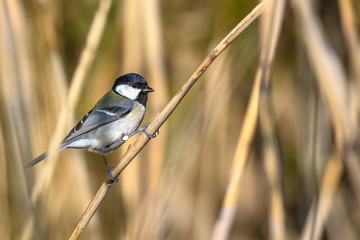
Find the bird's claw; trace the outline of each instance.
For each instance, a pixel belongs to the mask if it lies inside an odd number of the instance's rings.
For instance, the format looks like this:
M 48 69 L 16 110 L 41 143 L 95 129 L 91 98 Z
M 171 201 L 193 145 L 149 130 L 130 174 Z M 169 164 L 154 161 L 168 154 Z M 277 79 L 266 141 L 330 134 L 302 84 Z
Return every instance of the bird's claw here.
M 152 135 L 149 134 L 145 128 L 143 131 L 147 136 L 150 140 L 151 139 L 156 138 L 156 137 L 159 133 L 159 130 L 158 130 Z
M 157 131 L 152 135 L 148 133 L 146 129 L 149 124 L 151 123 L 147 123 L 141 127 L 140 128 L 129 135 L 128 136 L 124 136 L 120 139 L 124 141 L 125 141 L 129 138 L 137 133 L 141 132 L 142 131 L 146 134 L 149 139 L 155 138 L 159 133 L 159 130 L 155 130 Z
M 109 173 L 109 177 L 112 182 L 118 182 L 118 175 L 115 179 L 112 175 L 112 168 L 111 167 L 107 167 L 107 169 Z

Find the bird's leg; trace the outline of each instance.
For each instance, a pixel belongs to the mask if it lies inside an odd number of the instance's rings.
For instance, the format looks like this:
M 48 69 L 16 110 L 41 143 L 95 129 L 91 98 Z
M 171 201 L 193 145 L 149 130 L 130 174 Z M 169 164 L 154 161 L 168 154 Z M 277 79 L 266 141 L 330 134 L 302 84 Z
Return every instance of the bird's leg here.
M 159 134 L 159 130 L 156 131 L 154 135 L 150 135 L 147 131 L 146 128 L 150 123 L 148 123 L 144 125 L 129 135 L 128 134 L 127 139 L 140 132 L 143 131 L 148 137 L 149 138 L 151 139 L 156 137 L 157 134 Z
M 107 170 L 108 170 L 110 179 L 114 182 L 116 182 L 114 181 L 118 182 L 118 177 L 114 178 L 112 175 L 112 168 L 108 165 L 106 160 L 104 156 L 105 155 L 101 155 L 105 163 Z

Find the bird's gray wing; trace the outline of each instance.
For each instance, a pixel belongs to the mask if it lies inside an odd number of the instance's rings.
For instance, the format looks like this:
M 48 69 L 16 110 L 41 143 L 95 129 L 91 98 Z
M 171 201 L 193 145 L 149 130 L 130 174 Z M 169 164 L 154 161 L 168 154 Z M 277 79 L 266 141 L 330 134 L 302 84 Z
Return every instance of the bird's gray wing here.
M 103 125 L 110 123 L 126 116 L 132 110 L 133 106 L 131 105 L 124 106 L 110 106 L 106 108 L 102 109 L 98 109 L 89 111 L 77 124 L 69 133 L 65 138 L 63 142 L 68 141 L 78 136 L 88 132 L 97 128 Z

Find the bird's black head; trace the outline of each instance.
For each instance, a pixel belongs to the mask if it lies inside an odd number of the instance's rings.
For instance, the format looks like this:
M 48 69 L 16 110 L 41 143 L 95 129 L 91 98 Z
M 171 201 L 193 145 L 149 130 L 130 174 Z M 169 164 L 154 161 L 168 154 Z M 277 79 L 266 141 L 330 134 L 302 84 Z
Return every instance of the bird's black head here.
M 115 93 L 128 98 L 132 100 L 136 100 L 137 101 L 145 106 L 146 105 L 147 97 L 147 93 L 149 92 L 153 92 L 154 90 L 147 85 L 147 81 L 141 76 L 137 74 L 133 73 L 130 73 L 117 78 L 114 84 L 112 89 Z

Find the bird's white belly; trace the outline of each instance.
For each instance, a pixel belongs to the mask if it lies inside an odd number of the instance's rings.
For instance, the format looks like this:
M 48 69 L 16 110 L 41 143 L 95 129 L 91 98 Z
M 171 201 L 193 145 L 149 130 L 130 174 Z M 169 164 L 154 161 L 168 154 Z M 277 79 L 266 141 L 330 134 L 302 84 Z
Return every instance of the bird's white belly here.
M 139 124 L 139 122 L 129 121 L 125 120 L 127 119 L 122 119 L 106 125 L 101 127 L 97 130 L 94 138 L 100 142 L 103 142 L 103 145 L 109 144 L 119 140 L 120 139 L 124 136 L 129 134 L 135 131 Z
M 126 117 L 100 127 L 95 131 L 95 135 L 91 143 L 91 146 L 87 149 L 90 151 L 97 152 L 103 154 L 107 154 L 113 151 L 123 144 L 124 142 L 122 138 L 134 132 L 139 126 L 142 120 L 145 113 L 145 107 L 137 103 L 139 106 L 135 106 L 134 110 L 129 113 Z

